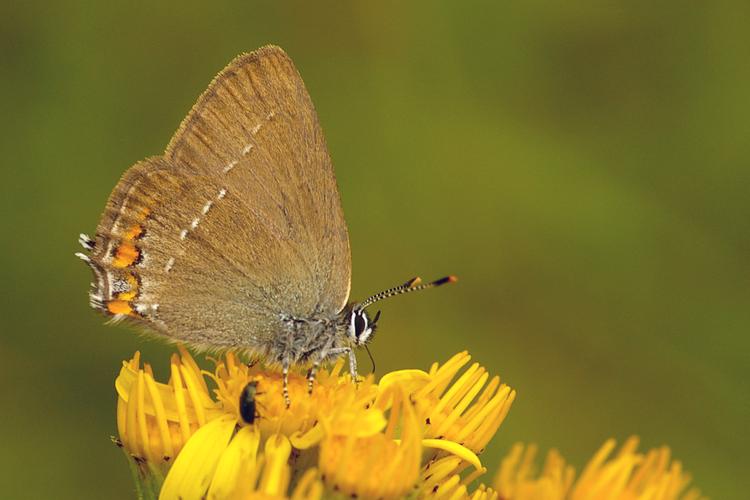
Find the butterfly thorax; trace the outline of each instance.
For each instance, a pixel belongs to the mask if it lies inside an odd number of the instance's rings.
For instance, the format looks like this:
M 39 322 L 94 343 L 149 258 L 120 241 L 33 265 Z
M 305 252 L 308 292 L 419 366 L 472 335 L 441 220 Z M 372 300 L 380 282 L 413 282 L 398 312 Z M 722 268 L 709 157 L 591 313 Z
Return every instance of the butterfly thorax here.
M 270 359 L 281 364 L 287 363 L 296 364 L 320 363 L 326 361 L 330 356 L 332 351 L 336 357 L 342 353 L 342 349 L 353 347 L 348 335 L 348 325 L 346 320 L 350 312 L 343 312 L 332 316 L 299 317 L 288 315 L 281 315 L 281 332 L 268 340 L 267 352 Z
M 367 312 L 356 304 L 350 303 L 340 312 L 328 315 L 318 314 L 307 317 L 294 316 L 289 314 L 280 314 L 282 331 L 270 338 L 265 346 L 266 354 L 271 360 L 282 365 L 299 364 L 318 364 L 335 359 L 342 355 L 351 353 L 354 348 L 368 343 L 373 337 L 377 320 L 371 320 Z

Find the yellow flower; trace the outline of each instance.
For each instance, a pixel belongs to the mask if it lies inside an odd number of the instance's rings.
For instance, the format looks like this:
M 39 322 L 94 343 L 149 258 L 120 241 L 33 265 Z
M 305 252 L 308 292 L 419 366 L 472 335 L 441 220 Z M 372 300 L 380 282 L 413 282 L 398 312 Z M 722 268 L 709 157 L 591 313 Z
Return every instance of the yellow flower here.
M 481 453 L 503 422 L 517 394 L 495 376 L 487 383 L 489 376 L 485 369 L 477 363 L 472 364 L 452 385 L 451 383 L 458 373 L 470 360 L 471 356 L 465 351 L 455 355 L 443 365 L 433 364 L 428 373 L 412 370 L 398 371 L 384 376 L 379 385 L 382 387 L 396 381 L 408 380 L 407 385 L 412 391 L 411 395 L 426 425 L 425 437 L 446 440 L 458 443 L 477 453 Z
M 534 499 L 567 499 L 576 500 L 605 498 L 615 500 L 669 500 L 673 499 L 694 500 L 702 498 L 697 489 L 685 490 L 690 481 L 690 476 L 683 471 L 679 461 L 670 462 L 670 450 L 666 447 L 649 450 L 645 455 L 636 452 L 638 441 L 637 437 L 630 437 L 622 446 L 614 457 L 609 458 L 615 447 L 615 441 L 611 439 L 605 442 L 585 467 L 579 478 L 575 481 L 575 472 L 554 449 L 549 452 L 540 474 L 536 474 L 534 461 L 537 447 L 516 444 L 502 462 L 494 481 L 494 487 L 502 498 L 511 498 L 515 500 Z
M 117 425 L 121 443 L 125 450 L 140 461 L 147 461 L 152 465 L 168 465 L 195 431 L 209 421 L 223 414 L 220 405 L 212 400 L 201 372 L 194 360 L 184 349 L 180 349 L 182 356 L 172 355 L 170 362 L 170 378 L 167 384 L 155 382 L 150 364 L 140 368 L 140 353 L 136 352 L 132 359 L 124 362 L 115 384 L 118 396 L 117 411 Z
M 328 370 L 320 370 L 312 394 L 308 394 L 306 375 L 295 372 L 289 374 L 290 409 L 284 405 L 281 375 L 262 366 L 242 364 L 232 353 L 216 361 L 213 372 L 201 371 L 185 349 L 180 349 L 181 356 L 172 356 L 170 381 L 165 384 L 156 382 L 148 364 L 141 368 L 138 354 L 124 364 L 116 383 L 118 395 L 118 428 L 123 447 L 135 461 L 141 488 L 160 492 L 160 498 L 317 498 L 325 493 L 368 498 L 396 498 L 413 494 L 425 496 L 434 488 L 452 496 L 467 494 L 468 485 L 485 471 L 474 450 L 481 450 L 503 420 L 516 394 L 495 378 L 489 382 L 485 370 L 475 364 L 460 376 L 459 371 L 471 358 L 463 352 L 442 365 L 434 364 L 430 371 L 407 370 L 390 373 L 377 385 L 371 375 L 355 384 L 343 370 L 343 359 Z M 240 394 L 249 382 L 256 384 L 255 406 L 258 415 L 250 425 L 242 420 L 239 408 Z M 492 491 L 482 486 L 475 493 L 475 498 L 492 498 Z M 443 476 L 424 474 L 438 462 Z M 154 468 L 166 473 L 166 479 L 153 479 Z M 455 482 L 467 468 L 466 477 Z

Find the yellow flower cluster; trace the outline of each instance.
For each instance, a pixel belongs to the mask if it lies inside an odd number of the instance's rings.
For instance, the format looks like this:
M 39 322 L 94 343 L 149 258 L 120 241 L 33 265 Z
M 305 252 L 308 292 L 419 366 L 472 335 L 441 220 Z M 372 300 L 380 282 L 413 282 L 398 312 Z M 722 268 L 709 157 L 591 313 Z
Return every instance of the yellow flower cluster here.
M 612 500 L 669 500 L 673 499 L 696 500 L 703 498 L 695 488 L 685 492 L 691 477 L 684 472 L 679 461 L 670 462 L 670 450 L 666 447 L 650 450 L 645 455 L 637 453 L 638 439 L 630 436 L 613 457 L 609 458 L 617 444 L 611 439 L 605 442 L 588 463 L 576 481 L 574 468 L 567 464 L 557 451 L 551 450 L 548 454 L 540 474 L 535 474 L 535 463 L 536 447 L 516 444 L 502 462 L 494 481 L 494 488 L 502 493 L 503 498 L 518 500 L 544 499 L 561 500 L 607 499 Z
M 148 363 L 141 366 L 139 353 L 124 363 L 115 384 L 118 396 L 117 417 L 119 442 L 129 457 L 139 496 L 172 499 L 328 498 L 332 497 L 371 498 L 572 499 L 597 498 L 659 500 L 700 498 L 695 490 L 680 498 L 689 480 L 677 461 L 671 464 L 667 448 L 638 455 L 635 440 L 629 440 L 613 459 L 607 460 L 615 444 L 608 441 L 575 481 L 575 472 L 555 451 L 550 452 L 540 475 L 534 471 L 535 447 L 516 445 L 502 463 L 491 486 L 471 484 L 487 472 L 478 457 L 504 421 L 517 393 L 476 363 L 469 365 L 470 355 L 460 352 L 443 364 L 434 363 L 429 370 L 402 370 L 385 374 L 377 384 L 371 375 L 353 384 L 341 361 L 328 370 L 320 370 L 311 395 L 304 373 L 289 373 L 290 408 L 284 403 L 281 374 L 262 366 L 242 363 L 231 353 L 215 361 L 213 372 L 202 371 L 185 348 L 171 357 L 169 382 L 157 382 Z M 249 382 L 256 386 L 253 402 L 257 416 L 249 423 L 242 418 L 241 397 Z
M 139 353 L 124 363 L 115 385 L 118 395 L 118 430 L 121 444 L 132 460 L 137 482 L 165 474 L 159 498 L 320 498 L 325 492 L 360 498 L 393 498 L 431 495 L 440 490 L 456 495 L 466 495 L 469 484 L 486 471 L 477 456 L 502 424 L 516 394 L 496 377 L 490 380 L 486 370 L 475 363 L 459 374 L 471 359 L 465 351 L 456 355 L 442 365 L 434 364 L 429 371 L 411 370 L 391 372 L 376 385 L 371 375 L 354 384 L 348 374 L 342 374 L 343 361 L 318 373 L 312 394 L 308 394 L 307 378 L 301 373 L 289 373 L 290 406 L 287 410 L 282 394 L 282 375 L 261 366 L 242 363 L 231 353 L 216 361 L 214 372 L 201 371 L 187 351 L 180 348 L 180 355 L 172 355 L 168 383 L 156 383 L 150 365 L 141 366 Z M 259 416 L 250 425 L 240 415 L 240 394 L 250 381 L 258 387 L 254 402 Z M 461 472 L 470 467 L 474 471 L 462 480 Z

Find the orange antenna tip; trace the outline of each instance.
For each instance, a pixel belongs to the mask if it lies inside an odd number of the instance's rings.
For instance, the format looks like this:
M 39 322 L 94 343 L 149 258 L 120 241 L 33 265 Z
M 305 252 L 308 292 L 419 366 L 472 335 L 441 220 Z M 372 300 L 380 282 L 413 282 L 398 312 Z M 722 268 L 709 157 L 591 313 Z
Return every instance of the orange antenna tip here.
M 452 275 L 450 275 L 443 278 L 439 279 L 435 281 L 430 285 L 435 286 L 439 286 L 448 283 L 454 283 L 458 280 L 456 276 Z

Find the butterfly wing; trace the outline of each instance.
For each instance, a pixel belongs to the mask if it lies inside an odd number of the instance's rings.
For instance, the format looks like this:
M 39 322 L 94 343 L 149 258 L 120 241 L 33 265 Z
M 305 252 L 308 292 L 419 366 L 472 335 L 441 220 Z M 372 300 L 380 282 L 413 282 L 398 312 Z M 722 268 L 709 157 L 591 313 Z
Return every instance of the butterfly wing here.
M 90 260 L 95 276 L 91 303 L 108 313 L 145 322 L 175 339 L 205 346 L 251 347 L 272 337 L 283 314 L 303 318 L 334 315 L 344 307 L 349 295 L 351 264 L 348 237 L 333 170 L 316 113 L 302 81 L 290 59 L 279 47 L 266 47 L 236 58 L 217 76 L 182 123 L 163 155 L 132 166 L 114 190 L 98 229 Z

